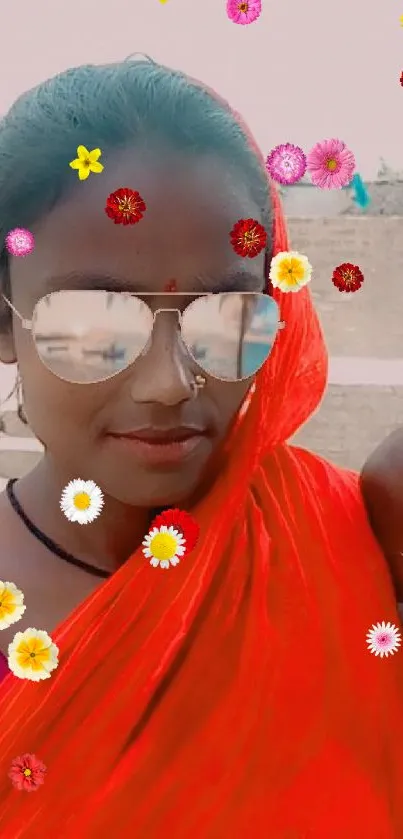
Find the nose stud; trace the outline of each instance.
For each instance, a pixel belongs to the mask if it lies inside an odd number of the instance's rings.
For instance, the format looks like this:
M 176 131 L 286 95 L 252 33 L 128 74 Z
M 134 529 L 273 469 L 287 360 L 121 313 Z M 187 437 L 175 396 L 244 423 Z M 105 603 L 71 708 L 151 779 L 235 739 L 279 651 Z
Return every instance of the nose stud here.
M 206 384 L 206 378 L 200 374 L 196 374 L 193 381 L 190 384 L 191 390 L 192 388 L 194 398 L 196 398 L 199 392 L 199 390 L 203 389 Z

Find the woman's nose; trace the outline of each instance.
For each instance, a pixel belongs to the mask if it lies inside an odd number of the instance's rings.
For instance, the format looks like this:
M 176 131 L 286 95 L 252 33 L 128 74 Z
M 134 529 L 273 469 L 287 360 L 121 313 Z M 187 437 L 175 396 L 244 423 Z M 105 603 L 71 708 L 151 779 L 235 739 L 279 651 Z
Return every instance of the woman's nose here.
M 149 344 L 144 354 L 139 358 L 134 366 L 131 387 L 131 394 L 134 401 L 141 403 L 158 403 L 173 406 L 192 398 L 193 394 L 191 384 L 194 377 L 189 367 L 190 358 L 182 342 L 180 332 L 180 317 L 177 311 L 156 313 L 153 330 Z

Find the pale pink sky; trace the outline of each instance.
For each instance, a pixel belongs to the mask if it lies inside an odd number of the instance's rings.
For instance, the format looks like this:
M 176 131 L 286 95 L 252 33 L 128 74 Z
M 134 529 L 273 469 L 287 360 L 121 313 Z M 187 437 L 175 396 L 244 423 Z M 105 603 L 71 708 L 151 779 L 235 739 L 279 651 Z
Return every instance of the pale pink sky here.
M 157 0 L 86 0 L 82 2 L 36 0 L 30 3 L 5 3 L 2 12 L 2 40 L 0 58 L 0 114 L 4 112 L 19 94 L 46 78 L 69 67 L 84 63 L 101 63 L 119 60 L 136 51 L 149 53 L 154 59 L 200 78 L 228 99 L 245 117 L 265 154 L 277 143 L 291 141 L 308 150 L 316 141 L 332 136 L 342 138 L 355 153 L 358 169 L 366 178 L 375 175 L 380 154 L 394 167 L 403 169 L 403 90 L 398 81 L 403 67 L 403 29 L 398 21 L 403 9 L 403 0 L 276 0 L 263 0 L 263 13 L 257 22 L 246 27 L 236 26 L 226 18 L 226 0 L 169 0 L 163 5 Z

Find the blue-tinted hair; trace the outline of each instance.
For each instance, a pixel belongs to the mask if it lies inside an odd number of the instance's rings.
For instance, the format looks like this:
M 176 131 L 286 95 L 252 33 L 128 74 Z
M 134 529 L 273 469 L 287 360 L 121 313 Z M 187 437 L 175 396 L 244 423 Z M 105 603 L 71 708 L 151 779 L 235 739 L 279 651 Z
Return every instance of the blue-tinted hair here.
M 236 167 L 247 184 L 253 198 L 261 210 L 261 219 L 271 239 L 271 204 L 265 173 L 261 162 L 251 147 L 247 136 L 228 106 L 181 73 L 157 64 L 150 59 L 128 60 L 123 62 L 100 66 L 87 65 L 68 70 L 47 81 L 21 96 L 0 123 L 0 266 L 3 288 L 9 291 L 8 262 L 4 242 L 7 232 L 15 227 L 29 227 L 46 214 L 72 185 L 72 174 L 68 164 L 75 156 L 77 145 L 82 144 L 89 148 L 101 147 L 104 163 L 110 150 L 127 147 L 170 147 L 184 154 L 220 156 L 228 167 Z

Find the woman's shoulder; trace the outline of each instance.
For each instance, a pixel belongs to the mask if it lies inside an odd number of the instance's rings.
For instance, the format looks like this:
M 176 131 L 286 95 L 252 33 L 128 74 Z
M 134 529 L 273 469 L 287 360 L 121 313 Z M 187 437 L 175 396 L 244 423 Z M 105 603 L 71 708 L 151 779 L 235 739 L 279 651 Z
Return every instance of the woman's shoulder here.
M 20 564 L 21 558 L 20 541 L 16 531 L 13 511 L 10 506 L 5 492 L 0 492 L 0 581 L 5 582 L 17 582 L 16 578 L 21 574 Z M 6 629 L 1 633 L 0 642 L 0 683 L 8 672 L 8 666 L 6 654 L 9 642 L 13 639 L 11 629 Z
M 315 453 L 296 446 L 285 444 L 277 448 L 266 461 L 264 470 L 267 489 L 276 499 L 283 509 L 287 509 L 296 526 L 309 529 L 314 539 L 320 541 L 324 539 L 335 550 L 348 556 L 354 551 L 355 557 L 374 556 L 376 563 L 383 559 L 371 527 L 360 488 L 359 474 L 351 470 L 341 468 Z
M 399 600 L 403 602 L 403 428 L 399 428 L 387 437 L 374 451 L 365 463 L 360 476 L 360 485 L 370 522 L 374 533 L 388 561 Z
M 387 437 L 374 451 L 367 460 L 363 467 L 360 478 L 360 485 L 371 520 L 382 541 L 391 549 L 403 551 L 403 428 L 400 428 Z
M 371 456 L 365 465 L 361 474 L 342 468 L 307 450 L 289 445 L 279 446 L 267 460 L 265 470 L 271 487 L 279 494 L 289 498 L 291 508 L 306 510 L 307 519 L 320 523 L 333 547 L 348 557 L 352 551 L 369 572 L 372 566 L 375 570 L 380 564 L 389 569 L 398 602 L 403 604 L 403 428 L 385 440 Z
M 325 509 L 327 505 L 339 504 L 342 508 L 351 509 L 351 507 L 362 510 L 363 516 L 365 513 L 362 496 L 360 491 L 359 476 L 357 472 L 337 466 L 326 459 L 308 450 L 289 444 L 285 444 L 276 448 L 264 461 L 264 469 L 271 476 L 271 480 L 280 481 L 283 485 L 287 482 L 287 491 L 293 490 L 313 499 Z
M 313 553 L 322 553 L 324 559 L 332 557 L 332 565 L 337 571 L 338 586 L 341 579 L 349 580 L 358 597 L 371 589 L 373 598 L 378 593 L 385 603 L 394 601 L 390 575 L 391 568 L 371 527 L 360 486 L 360 477 L 358 473 L 337 466 L 310 451 L 291 445 L 283 445 L 275 449 L 265 460 L 261 478 L 261 495 L 265 491 L 269 509 L 273 507 L 281 511 L 288 527 L 292 529 L 294 541 Z

